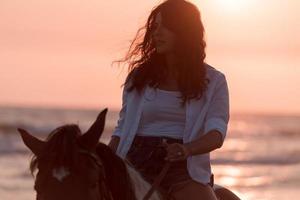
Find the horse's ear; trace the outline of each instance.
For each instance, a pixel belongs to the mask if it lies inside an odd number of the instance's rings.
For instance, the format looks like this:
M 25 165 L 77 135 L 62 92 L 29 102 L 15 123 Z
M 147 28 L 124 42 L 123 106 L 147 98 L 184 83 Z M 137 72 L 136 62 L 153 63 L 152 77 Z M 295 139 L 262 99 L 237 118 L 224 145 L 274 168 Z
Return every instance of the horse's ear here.
M 89 150 L 95 149 L 101 136 L 104 129 L 105 124 L 105 120 L 106 114 L 108 109 L 106 108 L 102 111 L 101 111 L 96 120 L 85 134 L 81 135 L 79 139 L 79 143 Z
M 45 142 L 40 140 L 33 136 L 25 130 L 20 128 L 18 128 L 18 130 L 21 136 L 24 143 L 36 156 L 40 155 L 43 151 L 45 147 L 46 143 Z

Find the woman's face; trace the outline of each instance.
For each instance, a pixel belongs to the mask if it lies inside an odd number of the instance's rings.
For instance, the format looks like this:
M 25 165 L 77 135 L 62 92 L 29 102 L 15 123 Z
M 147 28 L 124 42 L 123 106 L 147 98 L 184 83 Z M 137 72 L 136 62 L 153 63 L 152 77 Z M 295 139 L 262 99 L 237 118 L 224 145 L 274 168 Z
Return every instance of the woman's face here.
M 175 38 L 175 34 L 164 26 L 162 23 L 162 17 L 160 11 L 156 16 L 154 22 L 153 30 L 152 35 L 153 39 L 156 49 L 157 53 L 164 54 L 170 53 L 172 52 L 174 48 Z

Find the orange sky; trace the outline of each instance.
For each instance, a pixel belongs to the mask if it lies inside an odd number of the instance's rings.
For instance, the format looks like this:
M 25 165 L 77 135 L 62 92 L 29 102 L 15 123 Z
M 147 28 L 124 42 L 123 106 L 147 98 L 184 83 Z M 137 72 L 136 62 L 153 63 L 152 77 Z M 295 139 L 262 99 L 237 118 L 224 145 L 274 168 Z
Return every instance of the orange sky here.
M 112 1 L 46 0 L 40 1 L 36 0 L 22 1 L 7 0 L 0 3 L 0 105 L 52 106 L 69 107 L 100 108 L 106 106 L 110 108 L 119 108 L 121 103 L 121 90 L 120 86 L 124 78 L 126 70 L 121 71 L 117 66 L 111 67 L 110 63 L 124 55 L 136 31 L 144 22 L 151 10 L 159 1 L 144 1 L 136 0 Z M 199 6 L 206 29 L 207 47 L 207 62 L 226 74 L 230 91 L 231 112 L 254 112 L 296 114 L 300 114 L 300 36 L 300 1 L 290 0 L 195 0 L 191 1 Z

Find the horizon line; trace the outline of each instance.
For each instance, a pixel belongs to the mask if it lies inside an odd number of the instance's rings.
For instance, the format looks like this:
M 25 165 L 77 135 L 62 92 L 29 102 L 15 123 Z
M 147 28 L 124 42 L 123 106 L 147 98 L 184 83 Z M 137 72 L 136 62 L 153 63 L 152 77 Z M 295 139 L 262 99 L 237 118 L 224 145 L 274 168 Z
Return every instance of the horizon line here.
M 55 110 L 84 111 L 95 111 L 99 110 L 106 108 L 115 112 L 120 111 L 121 107 L 100 106 L 100 104 L 98 108 L 94 106 L 74 106 L 54 105 L 41 105 L 21 104 L 6 104 L 0 103 L 0 108 L 15 109 L 35 109 L 48 110 L 52 109 Z M 279 112 L 257 111 L 236 110 L 233 110 L 229 113 L 234 116 L 243 115 L 257 115 L 264 116 L 262 115 L 269 116 L 273 116 L 300 117 L 300 112 L 298 113 Z

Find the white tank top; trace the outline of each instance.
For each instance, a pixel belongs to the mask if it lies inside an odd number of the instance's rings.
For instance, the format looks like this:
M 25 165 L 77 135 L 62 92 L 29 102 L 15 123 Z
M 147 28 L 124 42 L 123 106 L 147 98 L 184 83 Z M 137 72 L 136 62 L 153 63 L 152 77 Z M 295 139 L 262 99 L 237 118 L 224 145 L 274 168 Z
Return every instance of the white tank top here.
M 162 90 L 157 88 L 158 89 L 153 89 L 154 93 L 151 98 L 147 98 L 147 101 L 143 104 L 141 117 L 137 131 L 137 135 L 144 136 L 165 136 L 174 138 L 178 139 L 182 139 L 183 135 L 183 131 L 185 126 L 185 119 L 186 119 L 185 115 L 186 109 L 180 105 L 181 101 L 180 95 L 180 91 L 172 91 Z

